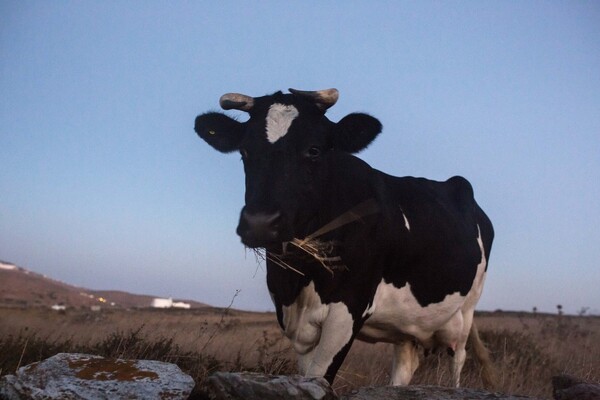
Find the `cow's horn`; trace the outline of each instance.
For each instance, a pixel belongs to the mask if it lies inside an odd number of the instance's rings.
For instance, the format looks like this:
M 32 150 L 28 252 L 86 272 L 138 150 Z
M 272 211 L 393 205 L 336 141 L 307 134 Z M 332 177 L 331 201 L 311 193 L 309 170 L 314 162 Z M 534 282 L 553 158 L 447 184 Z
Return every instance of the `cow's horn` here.
M 235 93 L 228 93 L 221 96 L 220 101 L 220 105 L 224 110 L 236 109 L 244 111 L 250 111 L 253 107 L 254 103 L 254 99 L 251 97 L 246 95 Z
M 334 105 L 337 101 L 339 97 L 339 93 L 337 89 L 334 88 L 317 91 L 303 91 L 290 88 L 289 91 L 294 94 L 300 96 L 307 98 L 315 102 L 317 106 L 323 110 L 327 109 Z

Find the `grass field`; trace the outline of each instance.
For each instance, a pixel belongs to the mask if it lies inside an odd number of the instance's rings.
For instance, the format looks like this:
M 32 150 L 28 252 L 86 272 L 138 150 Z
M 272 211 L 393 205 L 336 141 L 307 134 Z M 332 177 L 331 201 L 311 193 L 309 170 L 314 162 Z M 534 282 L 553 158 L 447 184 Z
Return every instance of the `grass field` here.
M 277 326 L 274 313 L 257 313 L 209 308 L 190 310 L 105 310 L 98 312 L 75 310 L 57 312 L 42 308 L 0 308 L 0 374 L 14 373 L 17 367 L 46 358 L 59 352 L 85 352 L 111 357 L 156 359 L 176 363 L 200 384 L 211 373 L 218 370 L 236 371 L 247 370 L 278 374 L 295 374 L 295 356 Z M 551 398 L 550 377 L 559 373 L 565 373 L 596 382 L 600 381 L 600 317 L 552 315 L 521 313 L 478 313 L 476 319 L 482 339 L 487 343 L 500 376 L 500 383 L 496 390 L 508 393 Z M 333 386 L 341 394 L 361 386 L 387 384 L 392 361 L 390 345 L 355 342 Z M 413 380 L 415 384 L 450 385 L 450 357 L 442 352 L 423 357 Z M 482 387 L 478 366 L 469 354 L 462 377 L 463 386 Z

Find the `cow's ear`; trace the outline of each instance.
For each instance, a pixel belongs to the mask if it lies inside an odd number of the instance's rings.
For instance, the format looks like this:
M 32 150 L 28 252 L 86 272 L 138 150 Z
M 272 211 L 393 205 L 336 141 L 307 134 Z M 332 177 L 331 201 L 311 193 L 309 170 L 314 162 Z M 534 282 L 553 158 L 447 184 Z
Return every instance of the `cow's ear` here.
M 224 153 L 232 152 L 238 149 L 244 134 L 245 128 L 244 123 L 241 123 L 221 113 L 215 112 L 210 112 L 198 116 L 195 121 L 195 132 L 210 145 L 217 150 Z
M 359 152 L 368 146 L 382 130 L 382 126 L 378 119 L 363 113 L 352 113 L 341 119 L 334 127 L 332 137 L 334 148 L 352 153 Z

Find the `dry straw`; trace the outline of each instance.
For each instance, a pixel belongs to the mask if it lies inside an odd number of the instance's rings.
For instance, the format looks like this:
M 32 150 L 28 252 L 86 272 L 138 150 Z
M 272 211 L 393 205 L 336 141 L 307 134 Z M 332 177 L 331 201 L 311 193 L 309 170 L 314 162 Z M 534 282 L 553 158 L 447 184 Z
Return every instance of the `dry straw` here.
M 291 241 L 284 243 L 282 247 L 282 253 L 278 254 L 268 251 L 266 251 L 264 256 L 257 252 L 258 257 L 266 259 L 285 269 L 289 269 L 303 276 L 302 272 L 285 261 L 288 245 L 291 245 L 303 251 L 319 262 L 321 266 L 327 270 L 330 274 L 334 275 L 334 270 L 347 269 L 340 256 L 331 256 L 335 251 L 337 244 L 334 240 L 324 241 L 317 238 L 325 234 L 369 215 L 377 213 L 379 210 L 377 203 L 374 199 L 369 199 L 347 211 L 323 226 L 313 233 L 302 239 L 295 238 Z

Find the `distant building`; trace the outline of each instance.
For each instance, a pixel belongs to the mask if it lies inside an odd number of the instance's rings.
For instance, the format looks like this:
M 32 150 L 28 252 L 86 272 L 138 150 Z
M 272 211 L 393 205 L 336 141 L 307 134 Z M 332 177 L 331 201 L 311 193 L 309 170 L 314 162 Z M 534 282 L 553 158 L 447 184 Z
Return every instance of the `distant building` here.
M 93 305 L 90 307 L 91 311 L 96 312 L 102 311 L 101 310 L 101 306 L 97 305 Z
M 172 298 L 156 298 L 152 300 L 152 302 L 151 307 L 156 308 L 177 308 L 190 309 L 191 307 L 192 306 L 188 303 L 182 302 L 174 302 Z
M 173 302 L 173 303 L 172 307 L 177 308 L 190 309 L 191 307 L 192 306 L 188 303 L 182 302 Z
M 62 311 L 66 310 L 66 306 L 64 305 L 54 304 L 56 305 L 51 306 L 51 309 L 55 311 Z
M 16 268 L 16 266 L 12 264 L 3 262 L 0 261 L 0 269 L 9 270 L 15 270 Z
M 151 306 L 154 308 L 170 308 L 173 306 L 173 302 L 172 298 L 167 298 L 169 299 L 163 298 L 156 298 L 152 300 L 152 302 Z

